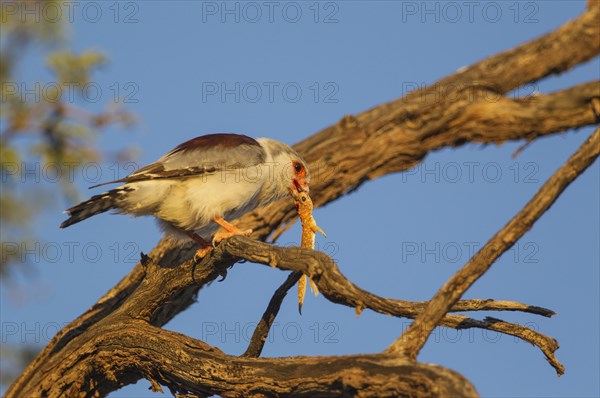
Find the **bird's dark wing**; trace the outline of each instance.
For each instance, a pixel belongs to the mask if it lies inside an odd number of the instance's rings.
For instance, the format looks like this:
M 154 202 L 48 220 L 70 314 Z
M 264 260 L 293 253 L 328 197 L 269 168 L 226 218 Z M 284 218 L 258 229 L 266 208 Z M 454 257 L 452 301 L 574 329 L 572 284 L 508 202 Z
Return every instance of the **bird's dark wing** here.
M 262 146 L 254 139 L 245 135 L 231 134 L 211 134 L 194 138 L 181 144 L 155 162 L 148 165 L 131 174 L 125 178 L 92 186 L 91 188 L 114 183 L 127 183 L 159 179 L 166 179 L 183 178 L 216 172 L 220 170 L 232 170 L 256 165 L 265 161 L 266 153 Z

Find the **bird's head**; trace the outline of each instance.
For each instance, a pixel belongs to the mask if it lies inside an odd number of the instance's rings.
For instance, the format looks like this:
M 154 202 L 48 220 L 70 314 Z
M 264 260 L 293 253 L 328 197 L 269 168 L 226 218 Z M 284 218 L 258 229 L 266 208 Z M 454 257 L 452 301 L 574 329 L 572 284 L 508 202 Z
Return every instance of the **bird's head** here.
M 265 149 L 268 155 L 269 161 L 273 162 L 274 176 L 272 187 L 276 192 L 275 196 L 282 197 L 287 194 L 291 195 L 295 200 L 300 192 L 309 192 L 310 174 L 306 163 L 297 152 L 287 145 L 274 140 L 261 138 L 257 140 Z
M 298 195 L 302 192 L 309 193 L 309 187 L 310 177 L 308 169 L 305 163 L 302 159 L 298 157 L 297 159 L 292 159 L 291 166 L 291 176 L 290 193 L 294 199 L 298 199 Z

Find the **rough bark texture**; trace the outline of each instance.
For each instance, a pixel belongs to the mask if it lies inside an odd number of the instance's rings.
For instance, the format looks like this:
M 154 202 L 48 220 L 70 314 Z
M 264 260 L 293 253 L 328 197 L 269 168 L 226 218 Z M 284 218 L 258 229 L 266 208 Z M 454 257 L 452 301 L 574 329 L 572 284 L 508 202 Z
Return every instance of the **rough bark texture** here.
M 312 275 L 324 296 L 333 302 L 392 315 L 415 318 L 425 310 L 427 304 L 382 298 L 359 288 L 344 277 L 330 257 L 308 250 L 276 247 L 246 238 L 236 237 L 224 242 L 197 266 L 192 264 L 193 244 L 177 247 L 171 239 L 164 239 L 133 270 L 86 312 L 58 333 L 8 390 L 7 397 L 101 396 L 143 378 L 150 380 L 156 391 L 164 384 L 174 392 L 233 397 L 306 396 L 317 397 L 340 396 L 374 397 L 397 396 L 425 397 L 434 396 L 475 396 L 476 392 L 469 382 L 455 372 L 433 365 L 418 363 L 394 350 L 390 353 L 333 357 L 252 358 L 260 353 L 260 347 L 251 348 L 248 357 L 231 357 L 203 342 L 159 328 L 193 303 L 199 288 L 220 276 L 240 258 Z M 528 140 L 600 122 L 600 81 L 589 82 L 556 92 L 520 99 L 509 98 L 504 94 L 523 85 L 566 70 L 595 56 L 600 52 L 600 3 L 590 0 L 588 11 L 553 32 L 518 47 L 491 57 L 445 78 L 426 89 L 419 90 L 355 116 L 346 116 L 338 123 L 308 138 L 295 146 L 308 162 L 313 174 L 311 192 L 316 206 L 322 206 L 360 187 L 365 181 L 414 167 L 430 152 L 467 143 L 499 144 L 509 140 Z M 453 328 L 479 327 L 515 335 L 538 346 L 560 372 L 554 353 L 558 346 L 555 340 L 519 325 L 491 318 L 480 321 L 443 312 L 441 318 L 437 312 L 432 322 Z M 240 219 L 240 227 L 254 229 L 253 239 L 264 240 L 272 233 L 275 240 L 295 215 L 291 200 L 283 200 Z M 443 306 L 451 311 L 514 310 L 549 316 L 553 311 L 518 303 L 477 300 L 458 301 L 454 296 L 444 298 Z M 286 290 L 284 285 L 267 316 L 275 317 Z

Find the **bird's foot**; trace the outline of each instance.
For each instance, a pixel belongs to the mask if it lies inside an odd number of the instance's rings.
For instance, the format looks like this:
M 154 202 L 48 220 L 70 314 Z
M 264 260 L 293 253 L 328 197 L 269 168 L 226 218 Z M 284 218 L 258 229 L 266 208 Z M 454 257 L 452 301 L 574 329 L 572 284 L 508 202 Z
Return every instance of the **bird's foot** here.
M 208 254 L 212 251 L 213 247 L 205 240 L 194 232 L 185 231 L 190 238 L 200 246 L 200 249 L 197 250 L 194 256 L 194 261 L 197 263 Z
M 194 256 L 194 260 L 195 262 L 199 262 L 201 260 L 213 250 L 213 247 L 211 246 L 205 246 L 207 247 L 203 247 L 197 250 Z
M 217 216 L 212 219 L 226 231 L 219 231 L 214 234 L 212 242 L 213 246 L 215 246 L 223 240 L 231 237 L 236 235 L 249 236 L 253 232 L 252 229 L 242 230 L 230 223 L 226 221 L 222 218 Z
M 240 235 L 245 236 L 249 236 L 251 235 L 253 231 L 252 229 L 242 230 L 236 228 L 236 230 L 232 231 L 221 231 L 217 232 L 214 234 L 212 242 L 213 246 L 215 246 L 225 239 L 227 239 L 233 236 Z

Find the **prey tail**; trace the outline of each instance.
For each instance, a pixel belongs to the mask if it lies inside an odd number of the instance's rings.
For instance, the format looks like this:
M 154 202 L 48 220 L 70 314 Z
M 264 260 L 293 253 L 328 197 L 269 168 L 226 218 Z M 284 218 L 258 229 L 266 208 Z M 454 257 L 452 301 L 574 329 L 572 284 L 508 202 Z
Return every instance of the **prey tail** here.
M 306 291 L 306 281 L 307 277 L 303 274 L 300 278 L 298 282 L 298 306 L 299 314 L 302 315 L 302 308 Z
M 129 189 L 125 188 L 116 188 L 98 195 L 93 196 L 89 199 L 65 211 L 70 217 L 59 225 L 61 229 L 77 223 L 95 215 L 105 212 L 112 209 L 118 208 L 118 202 Z

